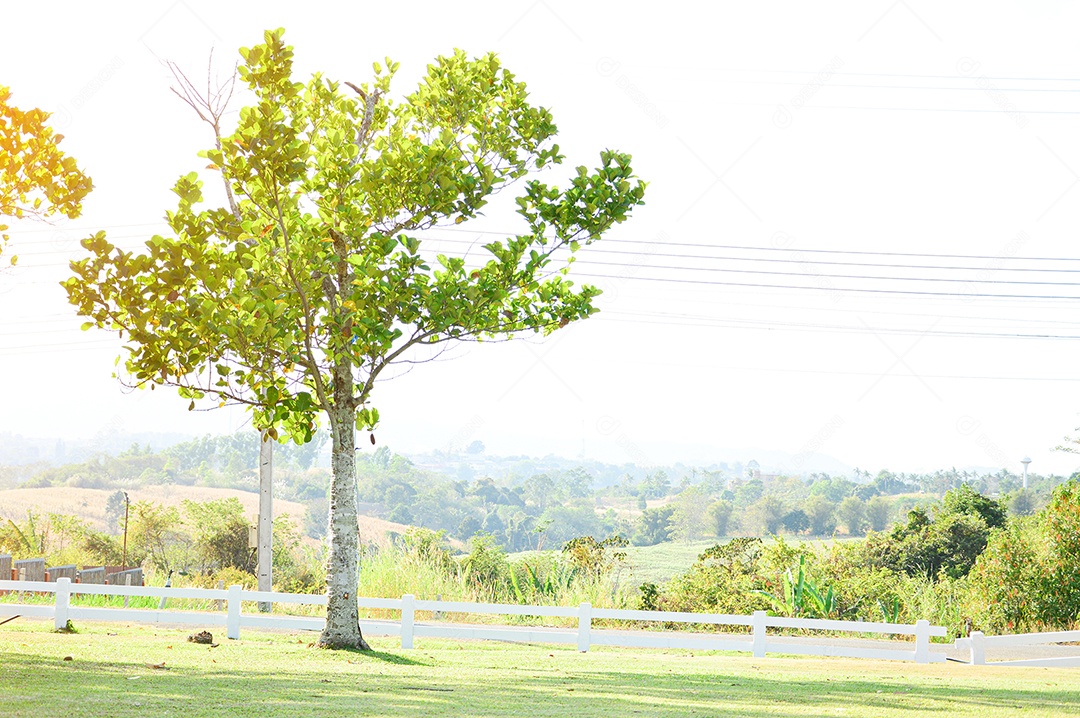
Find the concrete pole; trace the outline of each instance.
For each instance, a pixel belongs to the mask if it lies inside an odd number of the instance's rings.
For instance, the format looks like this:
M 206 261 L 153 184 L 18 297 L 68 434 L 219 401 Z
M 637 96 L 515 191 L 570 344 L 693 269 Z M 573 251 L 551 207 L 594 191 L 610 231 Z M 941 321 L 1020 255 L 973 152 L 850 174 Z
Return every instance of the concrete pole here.
M 1030 458 L 1025 456 L 1021 461 L 1023 468 L 1023 481 L 1022 486 L 1025 491 L 1028 487 L 1028 466 L 1031 462 Z
M 257 556 L 258 560 L 257 574 L 259 591 L 272 591 L 272 453 L 273 441 L 263 432 L 260 436 L 260 458 L 259 463 L 260 485 L 259 515 L 257 532 L 258 540 Z M 268 613 L 272 608 L 271 602 L 259 602 L 259 611 Z

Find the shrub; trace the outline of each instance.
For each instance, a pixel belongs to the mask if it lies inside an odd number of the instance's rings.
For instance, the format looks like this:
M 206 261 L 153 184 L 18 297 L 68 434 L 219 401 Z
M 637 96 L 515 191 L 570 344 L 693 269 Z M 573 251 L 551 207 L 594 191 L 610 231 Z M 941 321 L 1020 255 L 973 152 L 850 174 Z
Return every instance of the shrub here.
M 672 579 L 668 585 L 668 592 L 661 605 L 665 610 L 743 614 L 769 607 L 769 602 L 761 596 L 751 593 L 762 584 L 758 573 L 758 564 L 762 551 L 762 541 L 756 538 L 735 538 L 723 544 L 718 544 L 705 551 L 687 572 Z

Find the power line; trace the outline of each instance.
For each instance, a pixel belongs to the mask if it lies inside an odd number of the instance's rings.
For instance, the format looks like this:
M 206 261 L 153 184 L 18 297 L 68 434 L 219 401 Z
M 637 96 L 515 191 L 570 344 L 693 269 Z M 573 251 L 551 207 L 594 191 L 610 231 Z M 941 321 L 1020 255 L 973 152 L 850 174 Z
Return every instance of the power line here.
M 607 320 L 629 323 L 657 324 L 663 326 L 683 326 L 711 328 L 744 329 L 762 331 L 772 331 L 778 328 L 793 331 L 805 331 L 842 334 L 875 334 L 933 336 L 961 338 L 1034 339 L 1069 340 L 1080 340 L 1080 335 L 1039 334 L 970 332 L 937 330 L 923 330 L 902 328 L 860 327 L 803 323 L 781 322 L 755 322 L 751 320 L 714 320 L 702 317 L 708 323 L 682 321 L 673 323 L 671 319 L 679 319 L 678 315 L 658 315 L 656 319 L 644 319 L 627 314 L 635 318 L 626 320 L 614 319 Z M 602 310 L 598 316 L 604 318 Z
M 683 67 L 665 66 L 649 66 L 650 70 L 662 69 L 667 70 L 679 70 L 695 72 L 702 72 L 707 74 L 718 73 L 775 74 L 795 74 L 816 76 L 822 74 L 823 70 L 769 70 L 726 68 L 710 68 L 698 66 Z M 854 72 L 845 71 L 828 71 L 829 76 L 853 76 L 956 80 L 959 76 L 953 75 L 891 73 Z M 974 79 L 1028 82 L 1080 82 L 1080 78 L 1015 76 L 980 76 Z
M 638 252 L 630 250 L 614 250 L 590 246 L 582 250 L 582 262 L 586 253 L 605 254 L 621 254 L 625 255 L 718 261 L 744 261 L 748 262 L 863 267 L 962 271 L 1072 273 L 1080 273 L 1080 269 L 1062 269 L 1019 267 L 1002 267 L 939 265 L 896 264 L 865 262 L 849 262 L 826 260 L 817 260 L 751 257 L 740 257 L 728 255 L 703 255 L 655 252 Z M 797 249 L 792 253 L 798 253 Z
M 1047 88 L 1019 87 L 991 88 L 976 86 L 965 86 L 903 85 L 886 85 L 864 84 L 838 83 L 829 81 L 814 86 L 823 89 L 827 87 L 875 89 L 928 90 L 967 91 L 987 92 L 989 90 L 1000 92 L 1032 92 L 1055 93 L 1073 93 L 1080 92 L 1080 87 L 1074 88 Z M 727 80 L 726 82 L 733 84 L 768 85 L 776 85 L 805 87 L 807 83 L 803 82 L 762 80 Z
M 849 106 L 803 104 L 800 109 L 895 111 L 922 112 L 938 112 L 942 113 L 951 112 L 987 114 L 1047 115 L 1080 115 L 1080 111 L 1050 110 L 1041 110 L 954 108 L 908 107 L 883 107 Z M 718 102 L 717 104 L 728 106 L 754 106 L 776 108 L 776 103 L 756 102 Z
M 783 285 L 667 278 L 631 276 L 626 278 L 621 276 L 577 273 L 578 277 L 597 279 L 608 279 L 634 281 L 642 281 L 665 282 L 700 285 L 752 287 L 757 288 L 853 292 L 879 294 L 889 294 L 931 296 L 941 296 L 963 298 L 977 297 L 982 298 L 1023 299 L 1080 300 L 1080 296 L 1029 295 L 974 293 L 942 292 L 861 288 Z
M 1004 280 L 977 280 L 936 277 L 895 277 L 876 275 L 858 275 L 844 274 L 791 272 L 713 267 L 695 267 L 607 262 L 584 258 L 580 258 L 579 263 L 594 265 L 626 267 L 641 267 L 647 269 L 729 273 L 802 277 L 809 279 L 818 278 L 828 278 L 893 281 L 938 282 L 1021 285 L 1058 286 L 1080 287 L 1080 284 L 1073 282 L 1051 282 Z
M 1080 257 L 1032 257 L 952 254 L 895 252 L 859 250 L 819 249 L 795 249 L 775 247 L 758 247 L 742 245 L 734 245 L 652 241 L 619 239 L 606 240 L 612 244 L 647 244 L 665 246 L 694 247 L 700 248 L 764 252 L 789 252 L 823 254 L 836 254 L 872 256 L 922 257 L 952 259 L 1017 261 L 1080 261 Z
M 770 373 L 782 373 L 848 376 L 864 376 L 901 379 L 914 378 L 910 375 L 882 374 L 878 372 L 801 369 L 781 367 L 720 366 L 706 364 L 651 362 L 615 357 L 609 361 L 625 364 L 672 367 L 701 368 L 723 371 L 756 371 Z M 972 375 L 938 375 L 921 373 L 917 376 L 924 379 L 949 379 L 999 381 L 1080 382 L 1080 378 L 1068 377 L 1027 377 Z
M 737 261 L 770 263 L 828 265 L 862 267 L 946 270 L 971 271 L 1069 273 L 1080 273 L 1080 269 L 1062 269 L 1039 267 L 1002 267 L 855 262 L 766 257 L 742 257 L 730 255 L 713 255 L 610 249 L 608 243 L 637 242 L 634 240 L 609 240 L 582 247 L 579 261 L 584 261 L 589 254 L 619 254 L 635 256 L 724 261 Z M 751 247 L 747 246 L 686 244 L 664 242 L 655 244 L 662 246 L 684 246 L 752 251 L 781 251 L 796 255 L 804 252 L 825 253 L 855 253 L 841 250 L 817 250 Z M 1021 261 L 1028 259 L 1023 257 L 996 257 L 965 255 L 920 255 L 913 254 L 904 256 L 916 256 L 1003 260 L 1010 259 Z M 476 246 L 476 241 L 439 237 L 435 241 Z M 1078 261 L 1080 258 L 1032 258 L 1050 261 Z M 866 254 L 876 254 L 886 256 L 895 256 L 901 253 L 882 253 L 862 252 Z

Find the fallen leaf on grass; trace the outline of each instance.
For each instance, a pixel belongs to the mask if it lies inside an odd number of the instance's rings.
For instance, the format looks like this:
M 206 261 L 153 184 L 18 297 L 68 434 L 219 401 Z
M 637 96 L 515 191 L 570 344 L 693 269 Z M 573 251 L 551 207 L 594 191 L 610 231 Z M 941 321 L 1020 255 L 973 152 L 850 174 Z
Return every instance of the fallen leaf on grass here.
M 164 661 L 158 664 L 150 663 L 145 663 L 146 667 L 153 669 L 168 670 Z
M 63 661 L 73 661 L 73 656 L 69 655 L 63 657 Z

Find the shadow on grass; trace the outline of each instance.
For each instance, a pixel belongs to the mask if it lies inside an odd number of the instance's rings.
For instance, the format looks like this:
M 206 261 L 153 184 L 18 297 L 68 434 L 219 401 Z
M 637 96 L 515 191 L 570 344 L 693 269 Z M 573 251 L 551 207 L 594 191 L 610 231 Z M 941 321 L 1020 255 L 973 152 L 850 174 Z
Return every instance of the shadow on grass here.
M 431 663 L 412 659 L 399 654 L 375 650 L 363 650 L 352 648 L 347 649 L 333 649 L 333 652 L 348 654 L 359 658 L 375 660 L 396 665 L 419 666 L 431 666 Z
M 154 670 L 139 662 L 80 660 L 65 663 L 54 657 L 0 651 L 0 684 L 18 687 L 23 715 L 82 715 L 139 716 L 181 713 L 186 717 L 229 715 L 288 716 L 298 715 L 465 716 L 600 716 L 637 714 L 667 718 L 692 714 L 761 717 L 777 715 L 834 716 L 838 705 L 868 716 L 959 715 L 996 715 L 1017 712 L 1057 715 L 1070 713 L 1080 701 L 1080 688 L 1071 685 L 1054 689 L 1001 686 L 975 673 L 906 678 L 900 665 L 894 678 L 848 678 L 842 675 L 811 677 L 783 672 L 791 668 L 745 665 L 729 671 L 716 664 L 683 673 L 617 668 L 601 669 L 581 659 L 511 669 L 488 667 L 489 662 L 472 656 L 459 661 L 449 656 L 428 664 L 383 651 L 342 651 L 347 661 L 305 660 L 299 655 L 288 670 L 272 669 L 220 660 L 212 664 L 177 663 L 168 670 Z

